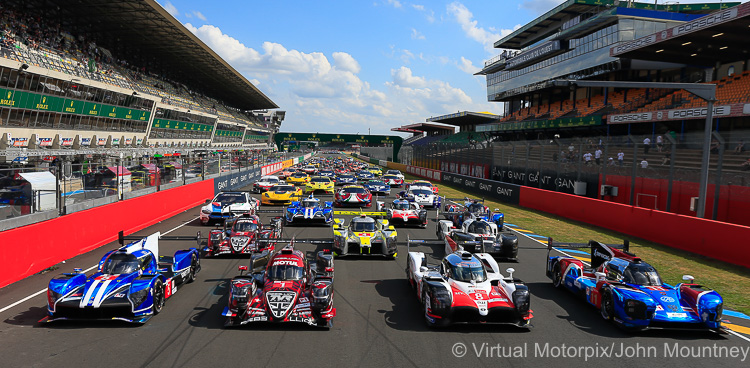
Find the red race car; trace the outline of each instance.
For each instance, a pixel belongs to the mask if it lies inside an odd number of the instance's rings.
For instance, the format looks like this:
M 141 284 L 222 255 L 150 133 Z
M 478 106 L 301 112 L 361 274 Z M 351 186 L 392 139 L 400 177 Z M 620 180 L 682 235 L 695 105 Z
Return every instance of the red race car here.
M 215 256 L 223 254 L 251 254 L 259 250 L 258 239 L 277 239 L 281 237 L 282 229 L 282 221 L 281 217 L 272 219 L 269 225 L 264 226 L 257 215 L 251 215 L 247 214 L 230 220 L 225 221 L 223 229 L 215 229 L 210 231 L 206 246 L 203 249 L 204 256 Z
M 360 206 L 371 207 L 372 203 L 372 194 L 367 189 L 360 185 L 347 185 L 336 192 L 334 200 L 334 206 L 338 207 L 351 206 Z

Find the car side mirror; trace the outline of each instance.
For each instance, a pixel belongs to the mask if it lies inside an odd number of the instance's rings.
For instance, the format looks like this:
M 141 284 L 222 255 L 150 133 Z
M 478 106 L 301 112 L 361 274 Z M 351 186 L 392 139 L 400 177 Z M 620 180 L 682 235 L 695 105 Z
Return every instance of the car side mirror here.
M 509 275 L 508 277 L 511 279 L 513 279 L 513 274 L 515 271 L 515 269 L 513 268 L 507 268 L 506 271 Z
M 333 229 L 337 230 L 342 228 L 341 227 L 341 226 L 337 224 L 335 224 L 334 226 L 333 224 Z
M 424 266 L 421 266 L 420 268 L 420 272 L 423 273 L 427 272 L 428 268 Z
M 211 199 L 206 199 L 205 202 L 205 204 L 209 204 L 211 201 Z
M 690 275 L 683 275 L 682 278 L 685 281 L 691 283 L 694 281 L 694 277 Z
M 602 272 L 595 272 L 595 275 L 597 282 L 600 281 L 604 280 L 606 278 L 606 274 Z

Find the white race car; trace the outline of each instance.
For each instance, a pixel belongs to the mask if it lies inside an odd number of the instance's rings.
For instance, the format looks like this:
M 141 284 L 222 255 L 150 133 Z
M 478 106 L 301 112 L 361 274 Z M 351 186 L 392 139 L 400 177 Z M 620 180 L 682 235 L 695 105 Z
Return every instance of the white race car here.
M 270 175 L 262 177 L 257 181 L 253 184 L 253 192 L 258 193 L 262 193 L 269 190 L 273 186 L 280 183 L 279 177 Z
M 428 208 L 440 208 L 441 201 L 441 197 L 433 192 L 432 187 L 414 186 L 410 186 L 407 190 L 399 193 L 400 197 L 409 201 Z
M 215 196 L 213 200 L 207 198 L 205 206 L 201 207 L 199 218 L 202 225 L 207 225 L 213 222 L 218 222 L 233 218 L 236 216 L 244 214 L 254 214 L 254 212 L 260 205 L 260 201 L 250 196 L 248 192 L 236 191 L 238 192 L 221 192 Z
M 427 211 L 423 207 L 416 203 L 401 199 L 397 199 L 386 205 L 385 202 L 377 202 L 378 206 L 378 211 L 385 211 L 387 214 L 387 220 L 392 224 L 400 223 L 399 224 L 407 225 L 411 224 L 418 225 L 422 228 L 426 228 L 428 222 L 427 215 Z
M 496 224 L 481 218 L 470 217 L 462 223 L 461 227 L 456 228 L 454 222 L 450 220 L 439 220 L 437 227 L 437 235 L 439 239 L 445 240 L 445 253 L 449 254 L 462 249 L 467 251 L 474 252 L 488 253 L 497 259 L 517 260 L 518 252 L 518 237 L 514 234 L 501 232 Z M 469 241 L 475 243 L 461 247 L 460 242 Z
M 513 278 L 514 269 L 509 268 L 505 271 L 509 274 L 507 278 L 500 273 L 498 263 L 488 253 L 472 253 L 464 251 L 458 251 L 447 255 L 439 265 L 431 266 L 427 264 L 425 253 L 409 251 L 405 276 L 413 287 L 422 306 L 423 315 L 426 323 L 429 327 L 446 326 L 452 324 L 509 324 L 529 329 L 532 316 L 530 308 L 530 294 L 528 288 L 519 280 Z

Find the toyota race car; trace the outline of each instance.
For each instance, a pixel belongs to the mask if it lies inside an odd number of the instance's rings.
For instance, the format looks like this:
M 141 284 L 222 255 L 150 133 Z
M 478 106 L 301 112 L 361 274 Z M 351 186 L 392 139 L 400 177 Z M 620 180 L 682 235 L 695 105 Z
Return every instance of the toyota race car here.
M 333 215 L 332 202 L 327 201 L 321 203 L 320 199 L 314 197 L 311 195 L 299 202 L 295 201 L 286 209 L 284 220 L 287 225 L 293 224 L 314 222 L 323 223 L 327 225 L 333 224 Z
M 349 206 L 360 206 L 371 207 L 372 203 L 372 194 L 365 188 L 360 185 L 346 185 L 336 192 L 334 199 L 334 205 L 338 207 Z
M 263 176 L 260 180 L 256 181 L 253 185 L 253 192 L 257 193 L 261 193 L 267 191 L 275 185 L 280 183 L 279 177 L 275 176 Z
M 529 290 L 520 280 L 513 278 L 513 268 L 507 268 L 508 278 L 500 273 L 498 264 L 489 254 L 460 251 L 448 254 L 439 265 L 429 266 L 424 252 L 408 251 L 406 276 L 422 305 L 423 314 L 426 324 L 430 327 L 440 327 L 452 324 L 509 324 L 529 329 L 532 316 Z M 409 245 L 425 241 L 408 241 Z
M 652 328 L 669 329 L 700 329 L 721 330 L 723 299 L 718 293 L 700 285 L 693 283 L 694 278 L 689 275 L 682 276 L 685 283 L 674 285 L 664 283 L 655 268 L 628 251 L 628 241 L 620 249 L 591 240 L 588 244 L 572 244 L 567 246 L 572 248 L 591 247 L 590 267 L 586 266 L 581 260 L 566 256 L 548 256 L 553 247 L 563 247 L 554 244 L 549 238 L 546 274 L 551 279 L 555 287 L 561 287 L 585 298 L 586 302 L 598 309 L 605 320 L 612 321 L 618 326 L 627 330 L 638 331 Z
M 205 256 L 215 256 L 225 254 L 241 255 L 242 254 L 251 254 L 258 250 L 258 241 L 261 239 L 276 239 L 281 238 L 282 230 L 281 218 L 272 219 L 269 225 L 264 226 L 257 215 L 246 215 L 248 214 L 225 221 L 223 229 L 215 229 L 210 231 L 206 246 L 203 249 Z
M 159 232 L 108 252 L 103 256 L 95 273 L 87 277 L 80 268 L 76 268 L 74 273 L 67 273 L 54 277 L 49 283 L 47 291 L 48 307 L 48 317 L 42 320 L 47 322 L 70 319 L 119 320 L 136 323 L 144 323 L 162 310 L 166 300 L 178 290 L 178 286 L 194 281 L 196 273 L 200 271 L 199 251 L 195 248 L 177 251 L 173 257 L 159 255 L 159 240 L 200 240 L 200 233 L 197 237 L 162 237 Z M 120 245 L 126 240 L 134 237 L 124 237 L 120 232 Z
M 411 224 L 418 225 L 422 228 L 426 228 L 428 222 L 427 215 L 427 210 L 415 203 L 400 199 L 393 200 L 393 202 L 386 206 L 383 202 L 378 202 L 378 210 L 386 211 L 389 223 L 394 224 L 402 224 L 407 225 Z
M 261 201 L 263 205 L 289 205 L 292 201 L 296 200 L 303 195 L 302 189 L 290 184 L 279 184 L 264 192 L 261 197 Z
M 265 322 L 280 323 L 284 322 L 303 323 L 313 326 L 328 328 L 332 327 L 331 319 L 337 314 L 333 305 L 333 258 L 329 251 L 318 251 L 315 264 L 309 264 L 304 253 L 293 248 L 293 241 L 277 253 L 273 254 L 259 273 L 253 264 L 253 274 L 242 275 L 242 271 L 247 271 L 249 267 L 239 266 L 241 274 L 232 279 L 228 305 L 221 314 L 227 318 L 224 326 L 236 326 L 254 322 Z
M 389 257 L 395 259 L 397 256 L 397 233 L 394 227 L 388 225 L 388 220 L 377 220 L 366 215 L 366 213 L 361 213 L 359 217 L 351 219 L 348 227 L 344 227 L 345 223 L 343 219 L 334 218 L 334 238 L 333 251 L 335 256 L 356 255 L 373 255 Z M 385 213 L 380 212 L 370 213 L 370 214 L 383 216 Z M 336 214 L 346 214 L 345 211 L 336 211 Z
M 240 214 L 251 213 L 259 207 L 260 201 L 250 196 L 249 192 L 221 192 L 215 196 L 213 200 L 206 200 L 206 205 L 202 207 L 199 215 L 199 219 L 202 225 L 207 225 L 213 222 L 223 221 Z

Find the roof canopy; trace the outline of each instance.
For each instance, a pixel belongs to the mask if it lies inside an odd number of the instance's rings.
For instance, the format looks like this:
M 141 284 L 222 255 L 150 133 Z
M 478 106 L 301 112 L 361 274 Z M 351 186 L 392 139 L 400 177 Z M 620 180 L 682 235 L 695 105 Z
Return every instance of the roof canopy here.
M 455 133 L 455 128 L 453 127 L 435 124 L 423 123 L 416 123 L 414 124 L 404 125 L 400 127 L 390 129 L 393 131 L 397 131 L 413 133 L 430 132 L 438 132 L 436 131 L 444 132 L 448 134 L 452 134 Z
M 427 121 L 432 122 L 437 122 L 450 125 L 459 126 L 475 125 L 489 123 L 501 118 L 501 116 L 483 112 L 473 112 L 463 111 L 453 114 L 428 118 Z

